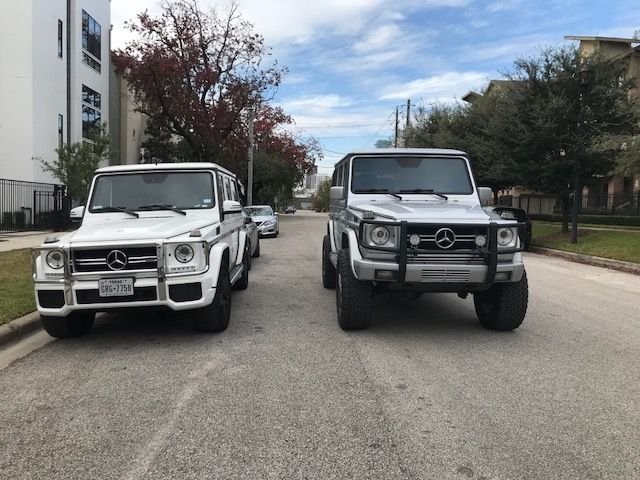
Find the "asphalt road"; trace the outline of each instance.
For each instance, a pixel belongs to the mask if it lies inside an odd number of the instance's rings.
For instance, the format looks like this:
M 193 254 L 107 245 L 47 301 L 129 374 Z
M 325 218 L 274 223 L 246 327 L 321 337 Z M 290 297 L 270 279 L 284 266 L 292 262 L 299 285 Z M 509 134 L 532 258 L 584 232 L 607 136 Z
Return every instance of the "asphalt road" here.
M 335 324 L 334 292 L 322 289 L 320 278 L 320 253 L 324 216 L 300 213 L 282 217 L 280 238 L 262 241 L 262 257 L 255 262 L 247 292 L 234 292 L 231 326 L 221 335 L 196 333 L 170 318 L 136 314 L 103 317 L 89 336 L 66 341 L 53 341 L 0 371 L 0 479 L 330 479 L 334 478 L 499 479 L 639 479 L 640 470 L 640 277 L 533 255 L 526 257 L 531 290 L 529 315 L 521 328 L 509 334 L 482 330 L 474 315 L 472 299 L 461 300 L 452 294 L 434 294 L 410 303 L 378 297 L 372 327 L 364 332 L 344 333 Z

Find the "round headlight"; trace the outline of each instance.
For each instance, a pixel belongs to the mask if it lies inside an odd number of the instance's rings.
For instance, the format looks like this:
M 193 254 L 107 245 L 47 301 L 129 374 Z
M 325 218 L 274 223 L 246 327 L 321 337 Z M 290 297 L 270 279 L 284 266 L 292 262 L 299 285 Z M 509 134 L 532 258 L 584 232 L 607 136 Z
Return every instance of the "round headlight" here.
M 386 227 L 382 226 L 376 226 L 371 232 L 371 238 L 373 242 L 377 245 L 383 245 L 389 241 L 390 237 L 390 232 Z
M 49 267 L 53 269 L 59 269 L 63 268 L 64 264 L 64 256 L 61 250 L 53 250 L 48 252 L 46 256 L 46 262 Z
M 484 247 L 486 244 L 487 243 L 486 238 L 484 235 L 479 235 L 475 237 L 475 244 L 479 247 Z
M 498 245 L 502 246 L 506 246 L 512 243 L 515 235 L 513 229 L 509 228 L 500 228 L 497 233 L 497 239 Z
M 409 238 L 409 243 L 414 247 L 415 247 L 419 246 L 421 241 L 421 237 L 417 234 L 412 234 Z
M 187 263 L 192 260 L 194 256 L 194 252 L 193 248 L 189 245 L 185 244 L 181 244 L 176 247 L 175 252 L 175 256 L 178 261 L 182 263 Z

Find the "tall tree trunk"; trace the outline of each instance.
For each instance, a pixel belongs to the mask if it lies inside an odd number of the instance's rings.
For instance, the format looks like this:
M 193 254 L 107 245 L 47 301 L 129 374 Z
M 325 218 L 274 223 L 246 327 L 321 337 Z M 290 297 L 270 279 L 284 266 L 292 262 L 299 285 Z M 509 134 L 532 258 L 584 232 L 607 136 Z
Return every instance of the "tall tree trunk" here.
M 570 205 L 569 201 L 569 197 L 565 194 L 561 195 L 562 221 L 562 233 L 568 233 L 569 229 L 568 227 L 569 223 L 569 207 Z
M 571 243 L 575 245 L 578 241 L 578 212 L 580 207 L 581 193 L 580 173 L 577 169 L 575 173 L 574 183 L 572 220 Z

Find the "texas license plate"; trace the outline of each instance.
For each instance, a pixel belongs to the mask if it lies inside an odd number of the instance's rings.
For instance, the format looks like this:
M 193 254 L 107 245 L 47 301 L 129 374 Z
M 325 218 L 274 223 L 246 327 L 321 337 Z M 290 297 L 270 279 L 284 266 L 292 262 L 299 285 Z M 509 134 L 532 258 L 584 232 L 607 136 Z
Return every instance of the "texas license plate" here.
M 129 296 L 134 295 L 133 280 L 132 278 L 123 278 L 119 279 L 103 279 L 99 280 L 99 297 L 125 296 Z

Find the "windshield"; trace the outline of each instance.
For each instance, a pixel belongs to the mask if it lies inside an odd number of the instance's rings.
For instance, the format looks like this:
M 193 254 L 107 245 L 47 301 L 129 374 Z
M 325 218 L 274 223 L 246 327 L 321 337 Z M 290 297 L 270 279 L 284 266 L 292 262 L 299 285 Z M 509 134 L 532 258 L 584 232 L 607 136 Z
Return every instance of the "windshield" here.
M 273 215 L 273 211 L 271 207 L 267 206 L 260 206 L 258 207 L 247 207 L 245 210 L 249 216 L 269 216 Z
M 102 175 L 97 178 L 90 205 L 90 212 L 107 211 L 114 208 L 120 208 L 129 210 L 175 208 L 184 210 L 191 209 L 209 209 L 214 207 L 215 201 L 213 186 L 213 175 L 209 172 L 156 172 L 135 173 Z
M 356 193 L 374 193 L 385 191 L 399 193 L 418 193 L 469 194 L 474 193 L 466 162 L 463 158 L 403 157 L 369 157 L 354 158 L 352 165 L 352 171 L 351 192 Z

